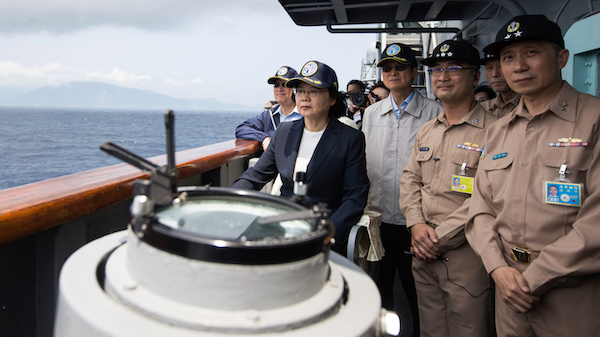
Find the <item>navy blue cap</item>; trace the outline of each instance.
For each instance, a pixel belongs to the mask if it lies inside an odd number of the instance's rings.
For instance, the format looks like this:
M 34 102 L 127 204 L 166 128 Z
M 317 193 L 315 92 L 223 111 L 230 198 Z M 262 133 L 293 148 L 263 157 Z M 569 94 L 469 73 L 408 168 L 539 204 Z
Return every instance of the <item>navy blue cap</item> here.
M 484 57 L 482 58 L 481 59 L 481 64 L 484 65 L 487 61 L 494 60 L 499 60 L 499 56 L 498 54 L 490 53 L 484 53 Z
M 542 40 L 556 43 L 564 50 L 564 40 L 559 26 L 555 23 L 549 20 L 543 15 L 521 15 L 515 17 L 502 26 L 496 37 L 496 41 L 483 49 L 485 53 L 492 53 L 500 55 L 501 49 L 513 43 L 530 40 Z
M 433 66 L 437 61 L 452 60 L 463 61 L 478 66 L 480 65 L 480 58 L 479 51 L 470 43 L 464 40 L 446 40 L 437 46 L 430 57 L 422 60 L 421 63 L 428 66 Z
M 308 61 L 302 68 L 300 74 L 286 82 L 286 87 L 297 87 L 302 81 L 318 88 L 328 88 L 332 87 L 338 90 L 338 80 L 335 71 L 327 65 L 318 61 Z
M 269 77 L 267 82 L 270 84 L 274 84 L 277 79 L 281 80 L 285 82 L 297 76 L 297 72 L 292 68 L 287 66 L 281 66 L 283 67 L 279 68 L 275 75 L 271 77 Z
M 389 61 L 394 61 L 406 65 L 411 65 L 416 66 L 417 64 L 416 58 L 414 53 L 410 46 L 400 43 L 394 43 L 387 46 L 382 53 L 380 57 L 380 61 L 377 63 L 377 67 L 381 67 L 384 62 Z

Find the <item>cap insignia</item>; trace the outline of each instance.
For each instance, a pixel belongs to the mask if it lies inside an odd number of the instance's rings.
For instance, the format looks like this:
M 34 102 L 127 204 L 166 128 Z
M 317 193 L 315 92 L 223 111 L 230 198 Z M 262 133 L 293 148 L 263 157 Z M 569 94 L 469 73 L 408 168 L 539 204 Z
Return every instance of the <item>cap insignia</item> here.
M 397 45 L 389 45 L 386 52 L 388 56 L 392 56 L 396 55 L 401 51 L 401 47 Z
M 514 33 L 515 37 L 520 37 L 521 36 L 523 32 L 521 31 L 517 31 Z
M 447 54 L 449 57 L 453 56 L 453 53 L 452 52 L 448 52 Z
M 451 47 L 447 44 L 445 44 L 441 46 L 440 51 L 443 52 L 447 52 L 450 48 Z
M 282 76 L 286 74 L 288 71 L 287 67 L 282 67 L 277 71 L 277 75 L 280 76 Z
M 516 31 L 520 28 L 520 23 L 515 21 L 512 21 L 507 28 L 507 32 L 512 33 Z
M 302 76 L 310 76 L 314 75 L 317 72 L 318 66 L 315 62 L 311 61 L 311 62 L 306 63 L 303 67 L 301 72 Z

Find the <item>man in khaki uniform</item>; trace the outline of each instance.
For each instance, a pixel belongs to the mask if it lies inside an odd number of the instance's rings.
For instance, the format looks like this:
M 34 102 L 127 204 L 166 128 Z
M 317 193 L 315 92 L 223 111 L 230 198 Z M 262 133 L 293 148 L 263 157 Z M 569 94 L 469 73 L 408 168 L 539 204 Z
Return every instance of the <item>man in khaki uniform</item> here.
M 498 54 L 486 53 L 481 63 L 484 65 L 486 77 L 493 90 L 497 92 L 498 96 L 494 99 L 486 101 L 480 103 L 486 110 L 499 117 L 503 117 L 509 113 L 515 108 L 519 101 L 521 96 L 516 93 L 508 86 L 500 68 L 500 62 Z
M 600 336 L 600 222 L 600 145 L 597 140 L 600 127 L 600 99 L 578 92 L 561 78 L 561 70 L 567 62 L 569 52 L 565 48 L 560 28 L 543 15 L 516 16 L 504 25 L 493 43 L 485 48 L 486 52 L 499 53 L 503 73 L 508 85 L 523 96 L 513 112 L 490 127 L 487 133 L 485 154 L 480 163 L 472 199 L 466 231 L 469 242 L 480 256 L 496 284 L 496 325 L 499 336 Z
M 455 41 L 447 40 L 437 46 L 430 58 L 425 59 L 421 62 L 430 67 L 434 92 L 443 105 L 443 110 L 437 118 L 424 124 L 418 132 L 411 156 L 401 176 L 400 206 L 406 217 L 411 233 L 412 250 L 416 256 L 412 269 L 417 291 L 421 336 L 485 336 L 489 329 L 487 320 L 489 300 L 490 280 L 480 260 L 467 243 L 464 232 L 473 180 L 483 148 L 486 129 L 498 118 L 481 107 L 474 99 L 474 88 L 479 79 L 479 52 L 467 41 Z

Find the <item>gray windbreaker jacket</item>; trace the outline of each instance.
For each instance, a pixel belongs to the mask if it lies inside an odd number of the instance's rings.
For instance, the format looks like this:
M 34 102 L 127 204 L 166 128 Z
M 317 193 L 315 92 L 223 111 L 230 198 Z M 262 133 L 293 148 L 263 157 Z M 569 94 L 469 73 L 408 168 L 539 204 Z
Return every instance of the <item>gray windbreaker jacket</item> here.
M 437 117 L 443 108 L 441 104 L 433 100 L 424 97 L 416 91 L 414 96 L 398 120 L 393 110 L 391 94 L 385 99 L 370 106 L 365 110 L 362 128 L 366 141 L 366 148 L 367 172 L 371 185 L 369 193 L 369 204 L 371 209 L 382 214 L 382 222 L 400 225 L 406 225 L 406 220 L 399 207 L 400 185 L 400 178 L 404 167 L 408 162 L 418 130 L 426 122 Z

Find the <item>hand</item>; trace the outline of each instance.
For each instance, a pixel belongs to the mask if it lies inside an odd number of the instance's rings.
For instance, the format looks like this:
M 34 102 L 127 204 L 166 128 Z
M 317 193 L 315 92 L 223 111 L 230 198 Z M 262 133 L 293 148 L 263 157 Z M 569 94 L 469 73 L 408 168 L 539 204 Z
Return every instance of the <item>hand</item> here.
M 367 96 L 370 103 L 371 104 L 373 104 L 377 102 L 374 97 L 373 98 L 370 92 Z
M 518 313 L 526 313 L 530 311 L 540 298 L 529 294 L 531 293 L 527 282 L 521 273 L 517 270 L 511 267 L 506 266 L 495 269 L 491 274 L 500 293 L 502 300 L 514 311 Z
M 269 137 L 265 137 L 262 142 L 263 151 L 266 151 L 267 148 L 270 143 L 271 138 Z
M 436 260 L 441 253 L 439 248 L 437 247 L 438 239 L 437 235 L 432 227 L 426 224 L 416 224 L 410 228 L 411 233 L 411 237 L 412 251 L 415 253 L 418 260 L 425 260 L 431 262 Z

